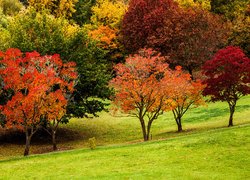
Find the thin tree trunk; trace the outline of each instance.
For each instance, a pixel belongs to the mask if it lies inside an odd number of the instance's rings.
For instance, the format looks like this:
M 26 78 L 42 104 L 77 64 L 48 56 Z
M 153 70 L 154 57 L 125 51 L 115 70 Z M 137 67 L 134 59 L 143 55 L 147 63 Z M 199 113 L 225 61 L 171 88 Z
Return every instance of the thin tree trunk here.
M 176 121 L 178 128 L 178 132 L 182 132 L 183 129 L 182 128 L 181 118 L 179 117 L 177 117 Z
M 27 129 L 25 133 L 26 135 L 26 141 L 24 153 L 24 156 L 28 156 L 29 154 L 30 147 L 31 135 L 29 136 L 28 130 Z
M 228 127 L 233 126 L 233 115 L 235 111 L 235 105 L 229 105 L 230 108 L 230 112 L 229 123 Z
M 150 133 L 152 122 L 152 121 L 150 121 L 148 122 L 147 131 L 147 139 L 148 141 L 150 137 Z
M 52 130 L 52 139 L 53 147 L 53 151 L 57 151 L 56 137 L 56 131 L 54 130 Z
M 178 127 L 178 132 L 182 132 L 183 131 L 181 121 L 181 120 L 180 118 L 178 125 L 177 123 Z
M 141 118 L 140 121 L 143 135 L 144 141 L 148 141 L 148 137 L 147 134 L 144 120 Z

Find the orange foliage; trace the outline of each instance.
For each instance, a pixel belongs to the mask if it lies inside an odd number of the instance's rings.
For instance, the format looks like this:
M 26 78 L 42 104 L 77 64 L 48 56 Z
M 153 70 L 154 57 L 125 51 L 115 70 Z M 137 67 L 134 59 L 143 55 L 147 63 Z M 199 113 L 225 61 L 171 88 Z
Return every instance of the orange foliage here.
M 23 53 L 18 49 L 14 49 L 10 48 L 4 53 L 0 52 L 0 62 L 2 66 L 0 70 L 0 75 L 3 80 L 5 89 L 10 89 L 13 93 L 11 100 L 1 107 L 2 112 L 6 117 L 6 126 L 9 127 L 15 126 L 22 130 L 24 130 L 26 134 L 26 140 L 31 138 L 34 133 L 36 132 L 37 128 L 41 123 L 41 118 L 49 117 L 48 120 L 61 119 L 65 112 L 67 101 L 65 97 L 67 93 L 73 93 L 73 81 L 76 79 L 77 75 L 75 71 L 75 63 L 72 62 L 64 64 L 58 55 L 48 56 L 40 56 L 40 54 L 36 52 L 26 53 L 24 57 Z
M 3 111 L 7 119 L 7 126 L 22 125 L 18 127 L 24 130 L 25 126 L 34 125 L 40 122 L 41 117 L 47 113 L 50 117 L 54 113 L 53 117 L 59 119 L 61 118 L 61 112 L 65 112 L 65 107 L 67 102 L 64 96 L 66 92 L 73 92 L 73 81 L 76 77 L 75 68 L 75 64 L 71 62 L 64 64 L 58 55 L 48 56 L 40 56 L 38 52 L 26 53 L 25 58 L 19 49 L 8 49 L 5 53 L 1 53 L 2 60 L 0 61 L 4 68 L 0 69 L 0 74 L 3 79 L 5 89 L 11 89 L 14 94 L 11 100 L 7 102 L 7 104 L 2 107 Z M 53 92 L 53 85 L 59 85 L 60 89 Z M 59 115 L 59 117 L 54 117 L 55 113 Z M 53 113 L 49 114 L 52 109 Z M 59 105 L 61 108 L 58 109 Z
M 148 140 L 151 124 L 163 111 L 171 110 L 175 113 L 177 113 L 179 119 L 185 113 L 192 104 L 199 105 L 203 103 L 201 93 L 204 87 L 200 81 L 192 81 L 190 75 L 183 72 L 180 66 L 176 66 L 176 70 L 171 70 L 165 62 L 165 58 L 160 56 L 150 49 L 146 50 L 144 49 L 138 54 L 127 58 L 125 64 L 119 64 L 114 67 L 118 75 L 111 81 L 111 86 L 115 89 L 116 93 L 114 103 L 124 111 L 134 115 L 140 120 L 143 132 L 144 140 Z M 147 128 L 145 124 L 147 118 Z
M 98 45 L 100 47 L 106 49 L 116 49 L 117 47 L 117 29 L 111 29 L 110 27 L 101 25 L 101 26 L 98 27 L 98 29 L 90 31 L 89 34 L 89 36 L 93 38 L 95 40 L 99 42 Z

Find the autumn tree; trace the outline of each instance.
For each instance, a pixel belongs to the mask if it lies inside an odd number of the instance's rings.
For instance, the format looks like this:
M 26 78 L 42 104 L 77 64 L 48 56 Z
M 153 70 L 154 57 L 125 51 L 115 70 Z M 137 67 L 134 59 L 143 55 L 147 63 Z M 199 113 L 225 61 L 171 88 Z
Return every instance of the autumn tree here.
M 133 56 L 129 56 L 126 60 L 125 64 L 117 64 L 115 68 L 117 75 L 110 83 L 115 90 L 115 96 L 114 103 L 122 110 L 135 116 L 139 119 L 141 126 L 144 141 L 148 141 L 150 136 L 150 132 L 153 121 L 157 119 L 164 109 L 166 105 L 165 102 L 167 95 L 164 91 L 163 80 L 168 79 L 162 77 L 169 76 L 169 70 L 168 66 L 164 61 L 165 59 L 158 54 L 151 50 L 147 50 L 143 49 L 140 53 Z
M 89 30 L 89 35 L 93 40 L 97 41 L 97 45 L 101 48 L 108 52 L 106 58 L 110 60 L 113 64 L 114 61 L 115 63 L 120 62 L 124 59 L 123 47 L 120 41 L 120 35 L 121 21 L 125 12 L 127 8 L 127 4 L 124 1 L 120 0 L 107 0 L 109 1 L 103 0 L 97 0 L 95 6 L 92 7 L 92 14 L 90 24 L 84 26 Z
M 152 48 L 162 53 L 163 55 L 170 56 L 171 62 L 169 62 L 172 67 L 180 65 L 187 70 L 192 75 L 193 71 L 200 67 L 206 59 L 209 59 L 211 55 L 226 44 L 228 30 L 226 25 L 220 20 L 220 18 L 197 6 L 193 6 L 189 8 L 181 8 L 172 0 L 157 1 L 147 0 L 131 0 L 129 6 L 128 10 L 124 16 L 122 26 L 123 43 L 125 47 L 130 53 L 134 53 L 139 49 L 145 47 Z
M 152 32 L 158 32 L 158 29 L 163 28 L 165 19 L 169 19 L 171 21 L 173 17 L 178 15 L 179 8 L 177 3 L 172 0 L 131 0 L 129 3 L 128 9 L 123 18 L 122 23 L 122 28 L 121 32 L 123 37 L 123 42 L 125 47 L 130 53 L 134 53 L 141 48 L 147 47 L 148 41 L 151 36 Z
M 243 52 L 239 47 L 229 46 L 220 50 L 215 54 L 211 60 L 207 61 L 203 67 L 203 72 L 207 79 L 203 81 L 207 85 L 203 93 L 205 95 L 211 97 L 211 102 L 220 101 L 225 101 L 228 103 L 230 111 L 229 126 L 233 126 L 233 114 L 234 114 L 237 101 L 242 97 L 250 93 L 250 89 L 249 85 L 250 81 L 250 60 Z
M 249 4 L 250 6 L 249 0 L 229 0 L 231 1 L 225 0 L 211 0 L 211 11 L 217 14 L 223 15 L 225 17 L 231 21 L 235 20 L 236 19 L 240 16 L 244 15 L 248 7 Z
M 38 52 L 26 53 L 24 56 L 19 49 L 9 49 L 4 53 L 0 52 L 1 64 L 0 75 L 4 83 L 4 89 L 13 91 L 12 96 L 1 108 L 2 114 L 5 115 L 6 127 L 17 127 L 25 132 L 26 140 L 24 155 L 27 156 L 29 153 L 31 139 L 38 129 L 45 117 L 48 121 L 60 120 L 65 113 L 65 108 L 67 101 L 65 98 L 67 92 L 73 93 L 73 81 L 71 81 L 77 77 L 74 71 L 74 64 L 63 64 L 58 55 L 48 56 L 40 56 Z
M 42 54 L 53 54 L 62 52 L 65 46 L 67 39 L 67 34 L 70 32 L 68 27 L 72 26 L 68 21 L 62 18 L 56 18 L 52 15 L 48 14 L 46 10 L 37 13 L 34 9 L 29 9 L 20 13 L 14 18 L 10 21 L 7 28 L 12 38 L 10 43 L 12 47 L 19 48 L 21 51 L 26 52 L 34 51 L 35 50 Z
M 37 12 L 42 11 L 45 9 L 49 10 L 50 13 L 56 17 L 61 17 L 70 18 L 75 11 L 75 4 L 79 1 L 77 0 L 29 0 L 29 6 L 35 8 Z
M 177 66 L 174 72 L 173 70 L 172 73 L 171 77 L 173 77 L 165 81 L 167 84 L 165 85 L 166 89 L 165 91 L 167 91 L 169 95 L 169 97 L 167 101 L 169 105 L 170 110 L 172 110 L 178 129 L 178 133 L 182 131 L 182 118 L 185 113 L 192 107 L 197 107 L 200 105 L 204 105 L 205 103 L 203 99 L 202 92 L 205 86 L 202 84 L 200 80 L 192 80 L 190 74 L 183 72 L 180 66 Z
M 208 10 L 210 10 L 211 9 L 210 0 L 173 0 L 179 3 L 178 4 L 182 7 L 186 8 L 195 7 L 193 6 L 198 7 Z
M 166 25 L 158 32 L 152 35 L 151 40 L 148 44 L 153 47 L 161 50 L 159 51 L 170 56 L 171 58 L 170 64 L 175 65 L 173 66 L 179 65 L 181 66 L 190 73 L 193 79 L 193 72 L 200 69 L 207 59 L 210 59 L 213 54 L 222 47 L 226 45 L 229 34 L 228 32 L 230 28 L 229 24 L 225 23 L 217 16 L 213 15 L 207 11 L 203 9 L 195 7 L 185 9 L 185 10 L 181 12 L 178 20 L 176 22 L 176 19 L 171 22 L 166 21 Z
M 126 10 L 127 6 L 122 0 L 97 0 L 95 6 L 92 7 L 92 10 L 91 23 L 98 26 L 102 25 L 111 27 L 112 28 L 119 28 L 121 21 Z

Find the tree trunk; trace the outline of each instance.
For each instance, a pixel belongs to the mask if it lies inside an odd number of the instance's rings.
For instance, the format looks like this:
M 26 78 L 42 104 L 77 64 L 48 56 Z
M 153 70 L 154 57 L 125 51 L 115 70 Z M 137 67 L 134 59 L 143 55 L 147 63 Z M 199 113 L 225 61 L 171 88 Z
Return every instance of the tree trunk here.
M 24 156 L 28 156 L 29 154 L 30 147 L 31 135 L 30 137 L 27 131 L 26 133 L 26 141 L 24 153 Z
M 229 127 L 233 126 L 233 115 L 235 111 L 235 105 L 229 105 L 230 109 L 230 113 L 229 122 L 228 128 Z
M 57 151 L 56 138 L 56 131 L 52 130 L 52 139 L 53 147 L 53 151 Z
M 178 125 L 178 132 L 182 132 L 183 131 L 181 121 Z
M 147 135 L 145 123 L 143 118 L 140 118 L 140 120 L 142 131 L 143 136 L 144 140 L 144 141 L 148 141 L 148 136 Z
M 175 119 L 178 127 L 178 132 L 182 132 L 183 129 L 182 128 L 181 117 L 178 117 Z
M 147 139 L 148 141 L 150 137 L 150 133 L 152 121 L 150 121 L 148 122 L 147 131 Z

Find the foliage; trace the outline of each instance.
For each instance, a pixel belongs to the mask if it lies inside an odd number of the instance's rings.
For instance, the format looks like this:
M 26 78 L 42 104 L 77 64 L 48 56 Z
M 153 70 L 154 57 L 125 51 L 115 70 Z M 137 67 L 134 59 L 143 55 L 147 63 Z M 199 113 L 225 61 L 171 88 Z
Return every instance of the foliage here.
M 200 7 L 204 9 L 209 10 L 211 9 L 210 2 L 210 0 L 175 0 L 180 6 L 185 8 L 194 7 L 194 6 L 196 7 Z
M 92 7 L 92 10 L 93 14 L 91 17 L 91 23 L 97 26 L 104 25 L 104 26 L 108 26 L 114 29 L 117 28 L 119 28 L 121 20 L 127 8 L 125 3 L 121 0 L 97 0 L 95 6 Z
M 40 12 L 29 11 L 24 14 L 21 14 L 10 23 L 9 30 L 12 37 L 11 46 L 20 48 L 23 51 L 32 51 L 36 49 L 40 54 L 52 54 L 59 53 L 64 61 L 75 61 L 77 64 L 77 70 L 79 74 L 79 81 L 76 87 L 77 92 L 73 92 L 75 97 L 70 103 L 68 108 L 69 114 L 73 114 L 78 117 L 82 117 L 88 114 L 92 114 L 97 115 L 95 113 L 105 109 L 105 103 L 96 99 L 91 98 L 94 97 L 105 98 L 109 97 L 110 92 L 107 85 L 111 75 L 108 71 L 111 67 L 104 58 L 105 58 L 106 53 L 102 50 L 92 41 L 88 39 L 86 31 L 78 27 L 79 26 L 69 24 L 68 21 L 62 18 L 56 18 L 46 13 L 46 11 Z
M 236 19 L 233 23 L 234 24 L 232 28 L 232 33 L 229 38 L 228 41 L 228 42 L 230 45 L 239 46 L 245 52 L 248 57 L 250 56 L 250 16 L 245 16 L 247 17 L 240 17 Z
M 86 28 L 89 29 L 89 34 L 91 38 L 97 41 L 97 45 L 101 48 L 107 51 L 107 54 L 106 59 L 108 59 L 114 63 L 120 62 L 124 60 L 124 56 L 123 47 L 121 44 L 119 35 L 120 33 L 120 28 L 121 20 L 126 10 L 127 6 L 126 2 L 125 2 L 121 0 L 107 0 L 109 1 L 103 0 L 98 0 L 96 3 L 92 8 L 91 24 L 85 25 Z
M 205 86 L 202 84 L 200 80 L 193 81 L 191 78 L 190 74 L 187 74 L 182 71 L 180 66 L 177 66 L 175 71 L 173 71 L 173 78 L 171 83 L 171 80 L 166 80 L 167 84 L 166 87 L 167 87 L 167 91 L 171 91 L 169 93 L 169 97 L 168 101 L 170 105 L 170 109 L 172 110 L 174 117 L 178 127 L 178 132 L 182 131 L 182 123 L 181 121 L 183 116 L 188 110 L 192 106 L 198 107 L 200 105 L 204 105 L 205 103 L 202 96 L 202 92 Z
M 43 11 L 44 9 L 48 9 L 50 13 L 54 15 L 56 17 L 63 17 L 68 18 L 72 16 L 72 12 L 73 14 L 76 10 L 75 9 L 75 4 L 79 1 L 77 0 L 29 0 L 29 6 L 33 7 L 34 8 L 38 11 Z
M 195 7 L 184 9 L 179 8 L 172 0 L 158 1 L 151 2 L 151 0 L 132 1 L 130 3 L 129 8 L 123 19 L 122 33 L 123 35 L 123 41 L 126 48 L 129 52 L 136 52 L 139 48 L 146 47 L 150 47 L 159 51 L 164 55 L 170 56 L 172 66 L 181 65 L 192 74 L 192 71 L 200 67 L 215 51 L 226 43 L 228 30 L 227 25 L 223 24 L 219 18 L 200 8 Z
M 54 16 L 50 15 L 45 11 L 40 12 L 36 12 L 32 9 L 30 9 L 22 13 L 21 13 L 10 21 L 8 27 L 9 32 L 12 38 L 11 43 L 11 47 L 15 47 L 21 49 L 21 51 L 26 52 L 34 51 L 35 50 L 42 54 L 53 54 L 62 52 L 66 43 L 66 39 L 68 31 L 68 27 L 71 26 L 65 19 L 61 18 L 55 18 Z
M 169 76 L 169 72 L 168 65 L 164 63 L 165 58 L 161 57 L 152 50 L 147 50 L 143 49 L 140 53 L 133 56 L 127 57 L 125 64 L 119 64 L 114 67 L 118 75 L 111 81 L 111 86 L 115 89 L 116 93 L 114 103 L 125 112 L 127 112 L 137 117 L 140 121 L 144 140 L 145 141 L 149 140 L 150 133 L 150 129 L 153 122 L 161 113 L 165 107 L 165 102 L 168 95 L 165 93 L 163 84 L 165 79 L 166 81 Z
M 160 51 L 170 56 L 172 61 L 169 63 L 176 65 L 181 65 L 184 69 L 188 70 L 193 78 L 193 71 L 199 69 L 204 63 L 208 59 L 220 48 L 225 46 L 229 33 L 229 24 L 223 23 L 221 19 L 217 16 L 213 15 L 207 11 L 196 7 L 187 9 L 181 13 L 181 15 L 171 22 L 167 21 L 163 29 L 159 29 L 159 32 L 152 34 L 151 42 L 149 42 L 149 45 L 160 49 Z
M 60 121 L 65 113 L 66 105 L 67 105 L 66 94 L 73 92 L 73 81 L 76 77 L 74 70 L 75 63 L 63 64 L 58 55 L 46 56 L 41 57 L 39 53 L 35 52 L 30 53 L 26 53 L 24 57 L 20 50 L 11 48 L 6 51 L 6 53 L 1 52 L 1 63 L 2 67 L 0 73 L 4 83 L 4 89 L 8 90 L 9 89 L 13 91 L 13 95 L 9 101 L 1 107 L 3 113 L 6 117 L 6 127 L 16 127 L 24 131 L 26 135 L 26 145 L 24 155 L 28 155 L 29 153 L 30 142 L 32 137 L 42 123 L 42 119 L 52 120 L 52 121 L 56 120 Z
M 243 52 L 239 47 L 228 46 L 224 49 L 219 50 L 214 56 L 211 60 L 207 61 L 203 68 L 203 72 L 208 78 L 203 82 L 207 84 L 207 86 L 202 94 L 211 96 L 211 101 L 226 101 L 229 105 L 230 111 L 229 126 L 233 126 L 233 116 L 235 109 L 236 103 L 240 97 L 244 96 L 250 93 L 250 89 L 249 85 L 250 81 L 250 60 Z
M 13 16 L 19 13 L 19 12 L 23 7 L 23 6 L 20 2 L 19 0 L 0 0 L 0 9 L 2 9 L 4 15 Z
M 0 35 L 1 41 L 0 46 L 0 50 L 4 51 L 8 49 L 10 46 L 11 37 L 9 31 L 4 28 L 0 27 Z
M 77 84 L 75 88 L 76 90 L 74 93 L 74 100 L 70 104 L 68 108 L 68 113 L 73 114 L 77 117 L 84 117 L 89 115 L 87 114 L 97 115 L 96 113 L 104 110 L 107 103 L 104 102 L 103 99 L 109 98 L 111 92 L 108 86 L 108 82 L 111 78 L 111 72 L 109 72 L 110 66 L 109 62 L 105 58 L 106 54 L 103 50 L 96 46 L 95 42 L 88 38 L 88 36 L 84 29 L 81 29 L 69 40 L 67 44 L 64 48 L 64 50 L 61 54 L 63 59 L 70 61 L 75 61 L 77 65 L 77 71 L 79 75 Z
M 122 21 L 122 27 L 121 31 L 123 38 L 123 42 L 126 49 L 131 53 L 135 52 L 141 48 L 147 46 L 148 40 L 153 32 L 158 32 L 158 28 L 159 29 L 164 27 L 164 19 L 170 19 L 178 14 L 178 5 L 171 0 L 130 0 L 129 5 L 127 12 L 126 12 Z
M 92 15 L 93 12 L 92 12 L 91 8 L 95 5 L 96 1 L 97 0 L 79 0 L 75 5 L 75 10 L 77 10 L 73 13 L 72 18 L 77 24 L 83 26 L 81 25 L 88 24 L 90 23 L 90 19 Z
M 123 19 L 122 33 L 123 37 L 123 42 L 126 48 L 130 52 L 135 52 L 142 47 L 148 47 L 153 48 L 161 52 L 163 55 L 170 56 L 170 65 L 173 66 L 180 65 L 187 70 L 192 76 L 192 71 L 197 69 L 203 64 L 205 60 L 210 58 L 213 53 L 217 51 L 221 47 L 223 47 L 226 42 L 228 34 L 228 26 L 222 22 L 220 18 L 197 6 L 183 9 L 178 7 L 172 0 L 158 1 L 151 2 L 151 0 L 130 1 L 130 3 L 129 8 Z
M 99 29 L 94 30 L 89 32 L 89 36 L 93 39 L 97 41 L 98 43 L 97 45 L 104 49 L 116 49 L 118 45 L 117 44 L 117 31 L 116 29 L 114 30 L 110 28 L 107 26 L 102 26 L 102 25 L 97 28 Z
M 249 0 L 229 0 L 231 1 L 225 0 L 211 0 L 211 11 L 215 13 L 223 15 L 228 19 L 232 21 L 236 19 L 240 16 L 244 15 L 247 9 L 250 4 L 249 5 Z

